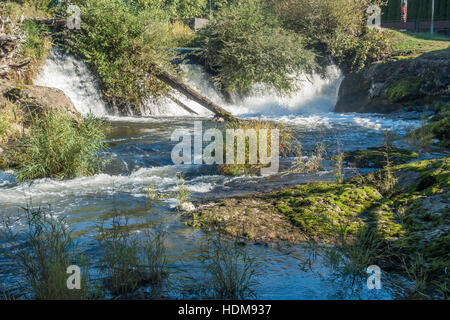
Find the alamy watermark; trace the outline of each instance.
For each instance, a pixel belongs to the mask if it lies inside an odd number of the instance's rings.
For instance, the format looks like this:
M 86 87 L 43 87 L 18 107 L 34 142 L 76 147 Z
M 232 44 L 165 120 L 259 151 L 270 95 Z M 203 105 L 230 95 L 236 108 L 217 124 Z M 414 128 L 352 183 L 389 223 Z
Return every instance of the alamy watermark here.
M 381 288 L 381 268 L 376 265 L 372 265 L 368 267 L 366 271 L 369 276 L 367 280 L 367 288 L 370 290 L 375 290 L 373 289 L 380 290 Z
M 367 14 L 369 14 L 369 16 L 367 20 L 367 27 L 373 29 L 380 29 L 381 27 L 381 15 L 382 11 L 380 7 L 375 5 L 372 5 L 367 8 Z
M 193 135 L 190 130 L 184 129 L 177 129 L 172 134 L 170 139 L 174 142 L 179 142 L 172 150 L 171 157 L 174 164 L 204 164 L 213 165 L 211 164 L 243 165 L 247 164 L 254 165 L 258 164 L 261 165 L 261 175 L 268 175 L 277 173 L 279 169 L 279 147 L 280 135 L 278 129 L 225 129 L 225 139 L 222 131 L 215 128 L 209 129 L 203 132 L 202 121 L 195 121 Z M 203 142 L 212 142 L 205 147 L 203 147 Z
M 68 29 L 73 30 L 77 30 L 81 29 L 81 10 L 78 6 L 74 5 L 69 5 L 67 9 L 67 14 L 68 12 L 69 16 L 66 21 L 66 25 Z

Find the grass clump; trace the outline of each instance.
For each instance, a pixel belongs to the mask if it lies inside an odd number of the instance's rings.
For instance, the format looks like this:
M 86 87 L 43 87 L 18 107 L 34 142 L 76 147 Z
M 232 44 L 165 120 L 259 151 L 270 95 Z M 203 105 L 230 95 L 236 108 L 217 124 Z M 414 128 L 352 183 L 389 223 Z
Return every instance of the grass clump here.
M 109 229 L 103 225 L 99 227 L 99 244 L 104 250 L 101 260 L 101 268 L 104 278 L 105 286 L 114 295 L 121 295 L 134 292 L 141 286 L 147 284 L 160 284 L 167 274 L 166 260 L 165 233 L 160 231 L 152 232 L 147 230 L 140 236 L 137 234 L 133 234 L 129 227 L 126 219 L 115 216 Z
M 88 261 L 85 256 L 77 253 L 71 230 L 67 227 L 63 218 L 56 217 L 40 209 L 25 208 L 23 214 L 18 217 L 16 222 L 11 218 L 4 219 L 0 234 L 2 242 L 6 244 L 2 249 L 3 254 L 12 260 L 19 269 L 22 280 L 20 284 L 20 295 L 26 297 L 26 290 L 30 287 L 34 299 L 51 300 L 86 299 L 92 296 L 88 281 L 87 265 Z M 67 268 L 72 265 L 78 265 L 81 269 L 81 289 L 68 290 L 67 283 L 68 277 Z M 22 229 L 16 230 L 14 226 L 19 222 L 24 222 Z
M 22 139 L 28 146 L 24 151 L 22 164 L 19 167 L 17 173 L 17 181 L 23 181 L 38 178 L 49 177 L 61 179 L 93 174 L 95 169 L 96 153 L 104 147 L 104 121 L 89 117 L 84 119 L 79 122 L 75 122 L 71 116 L 60 112 L 45 112 L 42 117 L 35 119 L 29 130 L 29 133 Z
M 32 21 L 25 21 L 21 26 L 21 31 L 25 33 L 25 41 L 22 45 L 20 55 L 23 58 L 27 58 L 31 60 L 30 64 L 27 68 L 22 80 L 28 84 L 32 84 L 33 80 L 46 59 L 51 47 L 51 39 L 49 36 L 49 30 L 45 25 Z
M 208 245 L 202 256 L 202 261 L 208 274 L 210 275 L 211 279 L 208 286 L 212 291 L 214 297 L 225 299 L 244 299 L 250 297 L 255 297 L 254 287 L 259 283 L 254 279 L 258 275 L 257 268 L 257 264 L 255 259 L 249 256 L 245 249 L 237 240 L 233 241 L 220 236 L 212 237 L 208 240 Z
M 264 2 L 257 0 L 242 0 L 231 3 L 228 7 L 224 7 L 216 13 L 216 17 L 200 33 L 202 46 L 205 50 L 202 54 L 208 67 L 217 74 L 214 78 L 217 85 L 222 91 L 235 92 L 245 95 L 249 93 L 256 84 L 263 84 L 279 93 L 290 93 L 298 89 L 298 83 L 296 79 L 299 74 L 305 73 L 310 74 L 315 67 L 314 54 L 305 48 L 302 38 L 294 33 L 283 29 L 278 19 Z
M 45 17 L 48 15 L 46 10 L 43 10 L 43 6 L 39 6 L 35 1 L 21 2 L 5 1 L 0 4 L 0 16 L 10 19 L 3 27 L 3 32 L 7 35 L 20 39 L 10 48 L 5 48 L 6 50 L 2 60 L 3 64 L 20 64 L 29 61 L 28 65 L 19 69 L 13 69 L 6 75 L 9 80 L 31 84 L 37 72 L 44 62 L 51 47 L 51 39 L 46 26 L 35 22 L 31 20 L 22 21 L 22 16 L 26 18 Z M 11 48 L 12 52 L 8 52 Z
M 17 140 L 21 135 L 23 131 L 23 113 L 21 109 L 16 105 L 8 101 L 0 105 L 0 112 L 2 116 L 0 118 L 0 147 L 5 145 L 8 141 Z
M 268 155 L 272 155 L 272 130 L 278 130 L 279 134 L 279 155 L 283 157 L 293 154 L 297 154 L 300 149 L 299 143 L 294 136 L 291 128 L 282 124 L 276 124 L 269 121 L 253 120 L 248 121 L 227 122 L 225 126 L 225 130 L 229 129 L 234 130 L 242 130 L 244 142 L 244 151 L 245 163 L 238 163 L 238 153 L 236 147 L 233 147 L 234 157 L 234 163 L 226 163 L 227 155 L 227 151 L 224 147 L 224 156 L 223 163 L 218 166 L 218 172 L 223 175 L 230 175 L 235 176 L 245 174 L 256 175 L 260 173 L 261 168 L 266 167 L 261 162 L 259 151 L 260 143 L 260 134 L 261 130 L 267 130 L 267 134 L 265 138 L 267 142 L 267 151 Z M 240 147 L 239 142 L 239 135 L 237 142 L 233 141 L 234 146 Z M 250 155 L 256 155 L 256 158 L 251 159 Z

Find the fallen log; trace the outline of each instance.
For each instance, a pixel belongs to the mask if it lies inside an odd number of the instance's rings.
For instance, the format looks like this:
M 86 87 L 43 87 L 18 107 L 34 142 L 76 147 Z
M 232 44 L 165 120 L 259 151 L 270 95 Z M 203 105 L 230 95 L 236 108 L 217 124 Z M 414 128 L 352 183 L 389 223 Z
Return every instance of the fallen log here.
M 31 61 L 28 59 L 16 64 L 9 64 L 1 66 L 0 67 L 0 77 L 4 77 L 5 76 L 9 73 L 11 69 L 19 69 L 24 67 L 30 63 Z
M 198 115 L 198 113 L 192 109 L 175 97 L 171 95 L 169 95 L 169 99 L 176 103 L 179 106 L 184 109 L 188 112 L 193 114 Z
M 227 121 L 238 121 L 238 119 L 230 113 L 210 100 L 188 86 L 180 80 L 167 72 L 156 66 L 157 70 L 155 76 L 160 80 L 179 92 L 183 94 L 188 98 L 198 103 L 210 111 L 214 113 L 217 118 L 222 118 Z
M 1 35 L 0 36 L 0 42 L 14 42 L 18 40 L 18 38 L 13 36 Z
M 67 21 L 66 19 L 52 18 L 33 18 L 32 21 L 45 24 L 48 26 L 57 27 L 64 27 L 67 25 Z

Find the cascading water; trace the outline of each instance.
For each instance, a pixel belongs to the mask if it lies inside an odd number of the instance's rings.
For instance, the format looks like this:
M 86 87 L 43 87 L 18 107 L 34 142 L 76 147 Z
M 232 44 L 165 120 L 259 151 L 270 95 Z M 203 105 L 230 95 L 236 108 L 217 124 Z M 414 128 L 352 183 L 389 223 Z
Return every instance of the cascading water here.
M 106 106 L 103 102 L 99 94 L 99 87 L 95 78 L 91 73 L 85 63 L 70 55 L 65 54 L 53 48 L 42 70 L 37 77 L 34 82 L 37 85 L 56 88 L 62 90 L 72 101 L 75 107 L 82 115 L 86 115 L 90 113 L 96 116 L 106 116 L 108 113 Z
M 203 266 L 198 260 L 200 250 L 209 239 L 201 231 L 188 227 L 181 215 L 172 214 L 177 201 L 174 191 L 180 190 L 178 173 L 182 174 L 191 201 L 205 201 L 218 198 L 272 190 L 307 182 L 334 180 L 333 171 L 329 167 L 318 173 L 294 175 L 283 172 L 268 177 L 230 176 L 219 175 L 215 167 L 206 165 L 174 165 L 170 156 L 176 143 L 170 140 L 171 134 L 179 128 L 192 130 L 194 118 L 187 117 L 190 113 L 173 101 L 178 100 L 202 116 L 210 116 L 209 110 L 173 92 L 171 97 L 154 102 L 150 100 L 140 106 L 140 117 L 112 115 L 101 101 L 97 83 L 83 62 L 54 50 L 35 83 L 61 89 L 69 96 L 82 114 L 106 115 L 111 121 L 111 130 L 108 134 L 108 149 L 99 154 L 105 161 L 101 172 L 95 175 L 66 180 L 36 179 L 31 183 L 15 183 L 15 172 L 0 172 L 0 212 L 13 215 L 31 199 L 34 207 L 51 208 L 53 214 L 67 215 L 71 226 L 79 235 L 80 246 L 86 244 L 94 255 L 102 250 L 94 244 L 99 221 L 110 224 L 115 212 L 127 217 L 130 228 L 139 231 L 154 225 L 167 231 L 168 259 L 171 270 L 171 281 L 176 289 L 187 281 L 182 274 L 187 268 L 196 283 L 205 279 Z M 226 103 L 211 84 L 201 66 L 183 65 L 187 84 L 239 117 L 269 119 L 291 124 L 306 154 L 315 149 L 318 138 L 328 146 L 327 151 L 332 155 L 338 139 L 344 151 L 360 149 L 362 140 L 365 146 L 380 146 L 383 142 L 383 129 L 389 128 L 398 132 L 415 122 L 376 115 L 340 114 L 331 112 L 335 104 L 342 77 L 338 67 L 330 66 L 325 78 L 315 75 L 308 81 L 302 77 L 302 90 L 287 98 L 279 98 L 269 90 L 260 91 L 244 99 L 233 97 L 234 103 Z M 244 246 L 250 256 L 259 259 L 261 272 L 260 285 L 256 290 L 258 298 L 281 299 L 327 299 L 341 295 L 347 298 L 392 298 L 388 289 L 368 291 L 365 285 L 350 293 L 347 287 L 333 282 L 333 275 L 318 262 L 316 266 L 320 274 L 305 272 L 297 266 L 305 254 L 301 246 L 290 246 L 288 254 L 279 250 L 274 246 Z M 149 187 L 153 187 L 162 195 L 161 200 L 149 201 Z M 165 295 L 175 299 L 184 297 L 178 292 L 170 292 Z M 205 127 L 218 125 L 202 118 Z M 3 258 L 0 254 L 0 266 Z
M 226 102 L 210 82 L 207 75 L 202 66 L 188 64 L 181 66 L 186 75 L 185 82 L 205 96 L 222 106 L 235 115 L 244 117 L 253 116 L 279 117 L 300 114 L 308 114 L 331 111 L 336 102 L 338 90 L 343 77 L 339 69 L 333 65 L 328 67 L 325 77 L 321 77 L 317 74 L 312 75 L 309 79 L 305 76 L 299 79 L 301 90 L 287 97 L 278 97 L 273 91 L 260 86 L 253 89 L 254 93 L 245 98 L 233 97 L 233 103 Z M 117 120 L 118 113 L 108 110 L 100 96 L 98 83 L 84 62 L 72 56 L 57 50 L 53 48 L 41 72 L 35 80 L 35 84 L 44 86 L 57 88 L 65 92 L 80 113 L 86 115 L 90 113 L 96 116 L 112 116 L 111 120 Z M 138 114 L 143 117 L 197 116 L 180 107 L 176 100 L 196 112 L 198 116 L 211 117 L 213 114 L 195 102 L 188 99 L 181 94 L 173 92 L 171 97 L 163 98 L 157 100 L 149 99 L 139 106 L 139 112 L 128 111 L 127 117 Z
M 263 86 L 256 86 L 248 97 L 242 98 L 236 96 L 232 96 L 233 103 L 228 103 L 224 101 L 218 92 L 211 84 L 204 69 L 198 65 L 183 65 L 182 67 L 187 76 L 187 83 L 198 90 L 202 94 L 214 101 L 235 115 L 240 116 L 269 116 L 273 117 L 308 113 L 327 112 L 332 110 L 337 101 L 339 87 L 343 79 L 343 76 L 339 68 L 334 65 L 327 67 L 324 78 L 318 74 L 314 74 L 310 77 L 303 76 L 297 80 L 300 90 L 289 96 L 280 97 L 272 90 L 268 89 Z

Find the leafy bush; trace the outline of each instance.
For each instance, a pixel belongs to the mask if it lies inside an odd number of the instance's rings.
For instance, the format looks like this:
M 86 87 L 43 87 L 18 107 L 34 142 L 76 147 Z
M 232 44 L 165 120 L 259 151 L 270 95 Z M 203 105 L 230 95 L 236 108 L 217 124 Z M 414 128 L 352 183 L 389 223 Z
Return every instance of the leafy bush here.
M 388 41 L 389 33 L 372 31 L 369 32 L 366 26 L 367 16 L 366 10 L 371 5 L 383 5 L 383 0 L 336 0 L 332 1 L 312 0 L 271 0 L 275 11 L 287 28 L 294 30 L 298 33 L 305 36 L 309 45 L 328 51 L 346 71 L 358 70 L 368 63 L 382 58 L 389 54 L 389 45 Z
M 242 0 L 222 9 L 217 13 L 217 17 L 201 32 L 202 44 L 205 50 L 202 54 L 209 68 L 216 72 L 215 81 L 221 90 L 244 94 L 248 93 L 255 84 L 264 84 L 280 93 L 288 93 L 298 89 L 296 78 L 301 73 L 311 73 L 315 66 L 314 55 L 304 48 L 304 44 L 301 37 L 282 28 L 277 18 L 263 2 L 258 0 Z
M 83 58 L 98 74 L 101 87 L 105 100 L 119 109 L 129 105 L 136 105 L 150 95 L 157 96 L 167 91 L 167 87 L 155 77 L 155 64 L 167 70 L 171 69 L 170 61 L 173 57 L 173 53 L 166 49 L 171 47 L 171 41 L 167 17 L 158 6 L 136 6 L 134 2 L 129 2 L 121 0 L 83 0 L 78 3 L 82 12 L 82 18 L 81 30 L 77 32 L 70 31 L 65 42 L 66 47 L 75 54 Z
M 28 134 L 24 138 L 24 142 L 30 146 L 26 149 L 23 158 L 23 162 L 18 169 L 17 180 L 22 181 L 32 179 L 45 177 L 64 178 L 69 178 L 82 175 L 89 175 L 93 174 L 95 166 L 96 153 L 104 147 L 103 141 L 105 137 L 104 132 L 104 121 L 90 117 L 86 118 L 76 123 L 71 116 L 60 112 L 52 112 L 47 112 L 40 118 L 36 118 L 33 123 Z
M 389 57 L 392 53 L 392 49 L 390 41 L 390 33 L 384 31 L 380 31 L 367 29 L 361 36 L 352 36 L 341 34 L 337 34 L 328 41 L 329 49 L 332 56 L 340 66 L 340 67 L 346 71 L 357 71 L 363 68 L 370 63 L 383 60 Z

